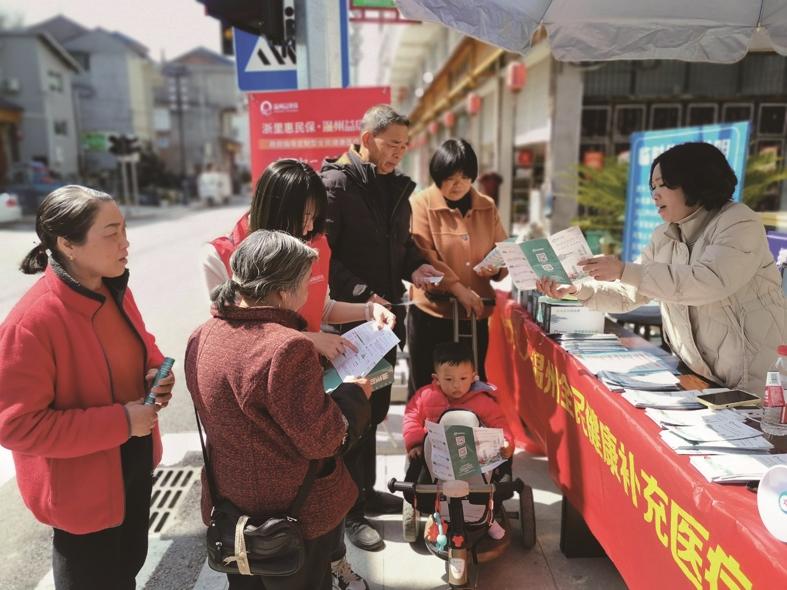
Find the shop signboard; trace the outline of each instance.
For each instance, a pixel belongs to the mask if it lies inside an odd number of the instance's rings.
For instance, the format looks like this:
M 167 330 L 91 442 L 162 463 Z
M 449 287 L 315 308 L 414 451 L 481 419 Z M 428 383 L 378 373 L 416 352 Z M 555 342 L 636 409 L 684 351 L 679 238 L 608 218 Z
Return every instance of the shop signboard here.
M 82 147 L 84 151 L 97 152 L 107 152 L 109 148 L 108 139 L 109 132 L 99 131 L 82 132 Z
M 390 102 L 390 87 L 354 87 L 341 89 L 320 89 L 280 92 L 252 93 L 248 95 L 250 124 L 252 173 L 255 181 L 270 163 L 281 158 L 291 157 L 304 161 L 318 172 L 325 157 L 337 157 L 346 151 L 352 143 L 357 143 L 360 135 L 360 122 L 365 111 L 373 105 Z
M 705 142 L 713 144 L 724 153 L 739 180 L 732 199 L 740 202 L 742 191 L 748 147 L 750 122 L 738 122 L 663 130 L 639 132 L 631 134 L 631 146 L 626 205 L 626 214 L 623 239 L 623 260 L 628 262 L 636 259 L 650 240 L 653 230 L 664 222 L 658 214 L 653 202 L 650 189 L 650 170 L 652 162 L 657 156 L 675 145 L 688 142 Z

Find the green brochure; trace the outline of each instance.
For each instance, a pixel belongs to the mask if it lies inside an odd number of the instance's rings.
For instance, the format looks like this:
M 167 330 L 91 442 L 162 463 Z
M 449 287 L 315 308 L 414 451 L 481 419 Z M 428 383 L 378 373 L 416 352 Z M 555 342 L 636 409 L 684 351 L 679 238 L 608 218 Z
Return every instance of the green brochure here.
M 373 391 L 394 383 L 394 369 L 385 359 L 381 359 L 366 376 L 370 381 Z M 342 381 L 338 373 L 333 366 L 324 372 L 323 382 L 324 388 L 326 393 L 330 393 L 340 385 Z
M 547 238 L 541 238 L 523 242 L 520 246 L 534 273 L 540 278 L 549 278 L 555 281 L 559 284 L 571 284 L 571 279 L 563 266 L 560 259 L 551 244 Z
M 505 441 L 502 429 L 454 425 L 444 426 L 427 420 L 426 426 L 431 448 L 431 464 L 429 468 L 433 476 L 441 480 L 467 480 L 488 472 L 504 462 L 500 454 L 500 450 Z

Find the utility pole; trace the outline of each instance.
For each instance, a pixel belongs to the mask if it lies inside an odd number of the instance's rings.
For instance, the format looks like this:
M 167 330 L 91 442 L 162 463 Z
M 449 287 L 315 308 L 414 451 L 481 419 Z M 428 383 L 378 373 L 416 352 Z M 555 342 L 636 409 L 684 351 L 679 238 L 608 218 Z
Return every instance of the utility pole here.
M 188 71 L 186 67 L 180 64 L 176 64 L 165 67 L 165 73 L 169 80 L 169 88 L 170 110 L 174 111 L 178 120 L 179 170 L 182 181 L 183 202 L 187 206 L 190 198 L 188 186 L 186 158 L 185 129 L 184 118 L 184 114 L 188 107 L 188 101 L 187 90 L 185 86 L 185 81 L 188 75 Z
M 339 42 L 341 22 L 339 2 L 322 0 L 293 0 L 296 20 L 295 35 L 297 63 L 298 88 L 342 88 L 342 72 L 341 49 Z

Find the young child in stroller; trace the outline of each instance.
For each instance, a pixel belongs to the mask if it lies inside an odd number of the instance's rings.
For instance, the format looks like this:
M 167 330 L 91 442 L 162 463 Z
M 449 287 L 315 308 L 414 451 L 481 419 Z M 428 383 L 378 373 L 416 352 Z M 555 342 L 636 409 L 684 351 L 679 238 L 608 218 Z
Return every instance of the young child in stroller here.
M 503 429 L 505 444 L 500 450 L 502 458 L 510 459 L 514 451 L 513 436 L 497 402 L 491 394 L 492 388 L 479 380 L 474 363 L 472 351 L 461 343 L 448 342 L 437 345 L 433 353 L 434 370 L 432 383 L 419 389 L 407 404 L 403 421 L 403 436 L 411 467 L 421 464 L 424 457 L 424 443 L 426 435 L 426 421 L 439 422 L 441 417 L 447 410 L 460 409 L 472 411 L 478 418 L 481 426 Z M 488 533 L 494 539 L 501 539 L 506 532 L 496 520 L 491 520 Z M 412 469 L 408 469 L 407 480 L 417 476 Z M 507 465 L 510 470 L 510 461 Z

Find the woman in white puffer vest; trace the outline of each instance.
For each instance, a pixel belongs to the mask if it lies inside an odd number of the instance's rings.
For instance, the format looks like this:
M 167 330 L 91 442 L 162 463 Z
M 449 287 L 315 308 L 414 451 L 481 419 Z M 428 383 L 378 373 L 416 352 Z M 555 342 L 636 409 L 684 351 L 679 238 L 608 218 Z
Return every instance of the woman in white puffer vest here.
M 585 261 L 583 267 L 593 279 L 576 286 L 560 286 L 549 280 L 539 281 L 538 289 L 554 298 L 575 293 L 578 300 L 591 309 L 613 312 L 629 311 L 654 299 L 660 302 L 665 337 L 672 349 L 693 372 L 725 386 L 744 389 L 759 396 L 763 395 L 766 372 L 777 356 L 777 347 L 787 341 L 787 305 L 775 261 L 769 250 L 763 225 L 758 215 L 745 205 L 731 200 L 738 179 L 720 150 L 708 143 L 687 143 L 675 146 L 656 157 L 651 168 L 651 192 L 659 214 L 666 223 L 658 227 L 637 263 L 625 263 L 613 256 L 598 256 Z

